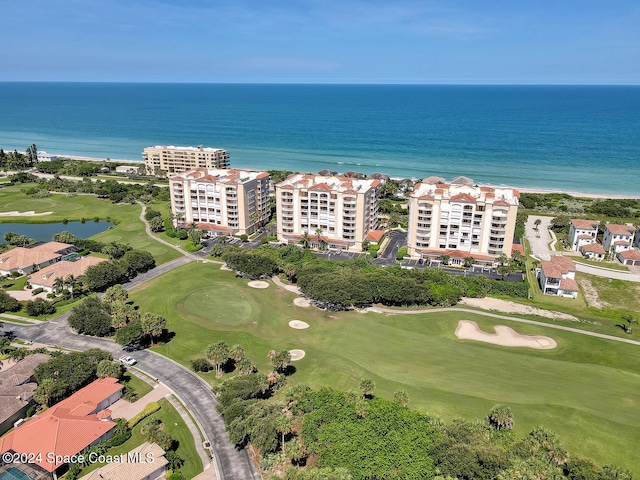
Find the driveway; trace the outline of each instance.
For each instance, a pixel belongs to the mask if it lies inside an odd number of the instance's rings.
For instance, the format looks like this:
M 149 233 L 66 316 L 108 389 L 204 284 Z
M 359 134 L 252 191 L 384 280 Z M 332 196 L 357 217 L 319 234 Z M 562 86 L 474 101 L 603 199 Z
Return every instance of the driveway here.
M 383 266 L 394 265 L 396 261 L 396 254 L 400 248 L 407 245 L 407 233 L 400 230 L 393 230 L 388 233 L 389 241 L 385 249 L 379 257 L 372 262 L 376 265 Z
M 532 253 L 535 256 L 539 259 L 549 260 L 551 255 L 557 252 L 552 252 L 549 247 L 549 244 L 552 240 L 549 233 L 549 228 L 552 218 L 547 216 L 540 216 L 530 215 L 525 224 L 525 236 L 529 242 Z M 534 229 L 536 219 L 541 221 L 538 230 Z

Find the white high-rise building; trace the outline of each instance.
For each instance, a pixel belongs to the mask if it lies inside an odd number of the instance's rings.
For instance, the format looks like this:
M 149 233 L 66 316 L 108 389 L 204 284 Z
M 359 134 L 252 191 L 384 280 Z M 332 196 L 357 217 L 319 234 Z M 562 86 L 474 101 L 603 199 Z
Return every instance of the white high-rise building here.
M 229 155 L 224 149 L 203 147 L 156 146 L 145 148 L 142 155 L 145 162 L 145 166 L 148 174 L 153 175 L 160 171 L 169 176 L 174 174 L 181 173 L 197 168 L 229 168 Z

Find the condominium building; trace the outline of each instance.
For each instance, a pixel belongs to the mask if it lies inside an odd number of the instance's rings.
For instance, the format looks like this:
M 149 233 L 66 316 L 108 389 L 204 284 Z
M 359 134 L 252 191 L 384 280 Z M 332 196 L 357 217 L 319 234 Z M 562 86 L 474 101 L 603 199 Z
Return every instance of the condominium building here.
M 182 173 L 197 168 L 210 168 L 223 169 L 229 167 L 229 154 L 223 149 L 202 147 L 156 146 L 145 148 L 142 155 L 145 162 L 145 166 L 148 174 L 153 175 L 161 171 L 168 176 L 179 173 Z
M 361 251 L 363 242 L 367 239 L 368 234 L 376 228 L 378 220 L 378 201 L 380 181 L 359 179 L 336 176 L 328 176 L 295 174 L 276 185 L 277 227 L 278 241 L 298 244 L 307 233 L 312 246 L 324 246 L 335 249 Z
M 461 183 L 433 183 L 430 178 L 416 185 L 409 198 L 408 253 L 412 258 L 430 260 L 445 255 L 455 264 L 463 264 L 466 257 L 473 257 L 474 263 L 492 265 L 501 254 L 511 257 L 519 196 L 519 191 L 505 188 L 479 187 Z
M 269 193 L 269 174 L 265 172 L 257 172 L 233 169 L 214 169 L 198 168 L 170 178 L 170 189 L 171 203 L 175 227 L 188 226 L 194 223 L 200 229 L 225 235 L 250 234 L 267 222 L 270 216 Z

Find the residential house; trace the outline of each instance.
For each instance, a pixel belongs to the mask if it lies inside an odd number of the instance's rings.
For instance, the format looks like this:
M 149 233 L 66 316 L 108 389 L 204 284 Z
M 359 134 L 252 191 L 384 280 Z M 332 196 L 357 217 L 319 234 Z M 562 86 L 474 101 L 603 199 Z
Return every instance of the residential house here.
M 233 169 L 216 169 L 198 168 L 170 178 L 171 205 L 174 216 L 174 225 L 178 227 L 187 227 L 194 224 L 200 229 L 208 232 L 229 235 L 251 234 L 266 223 L 270 218 L 269 187 L 270 177 L 268 173 Z
M 65 465 L 62 459 L 77 454 L 87 447 L 109 438 L 116 423 L 110 419 L 111 411 L 106 408 L 121 398 L 123 386 L 114 378 L 100 378 L 16 428 L 4 436 L 0 438 L 0 454 L 7 452 L 28 455 L 34 461 L 30 466 L 55 475 L 56 471 Z
M 573 298 L 577 297 L 579 290 L 578 284 L 575 280 L 575 274 L 576 270 L 574 262 L 569 258 L 558 255 L 552 255 L 549 260 L 541 260 L 541 267 L 538 274 L 539 284 L 544 294 Z
M 617 259 L 624 265 L 631 266 L 640 266 L 640 252 L 636 249 L 631 249 L 629 250 L 622 250 L 616 254 Z
M 140 170 L 141 166 L 124 165 L 120 165 L 115 168 L 115 173 L 131 175 L 136 175 L 140 174 Z
M 0 275 L 8 275 L 16 271 L 21 275 L 30 273 L 36 269 L 41 268 L 61 260 L 65 256 L 77 251 L 76 247 L 72 245 L 58 242 L 48 242 L 46 243 L 38 244 L 28 247 L 17 247 L 7 251 L 0 253 Z
M 15 422 L 24 417 L 29 407 L 33 405 L 32 397 L 37 385 L 33 376 L 35 368 L 42 363 L 48 361 L 50 357 L 44 354 L 32 354 L 19 361 L 14 365 L 0 372 L 0 436 L 12 428 Z
M 294 174 L 276 185 L 277 234 L 279 242 L 299 244 L 303 237 L 308 235 L 310 245 L 316 247 L 325 246 L 332 249 L 356 251 L 362 251 L 362 243 L 368 239 L 376 236 L 369 237 L 369 233 L 376 229 L 378 222 L 378 201 L 381 182 L 375 179 L 362 179 L 343 176 L 330 176 Z
M 497 259 L 502 255 L 511 256 L 520 193 L 514 189 L 473 186 L 466 177 L 459 177 L 449 184 L 439 183 L 440 179 L 431 177 L 415 185 L 413 192 L 409 196 L 409 221 L 407 239 L 408 253 L 410 257 L 423 260 L 433 260 L 445 255 L 450 257 L 450 263 L 463 264 L 466 258 L 473 257 L 474 263 L 491 266 L 497 263 Z
M 635 227 L 627 225 L 615 224 L 606 224 L 603 240 L 603 246 L 606 251 L 615 255 L 616 254 L 622 251 L 631 249 L 633 243 L 635 232 Z
M 57 278 L 65 280 L 71 275 L 76 278 L 84 274 L 89 266 L 96 265 L 107 260 L 102 258 L 88 256 L 77 258 L 72 261 L 68 260 L 62 260 L 46 267 L 36 272 L 30 274 L 29 278 L 29 282 L 34 289 L 41 288 L 48 292 L 53 292 Z
M 602 260 L 605 258 L 606 252 L 604 248 L 601 244 L 597 243 L 589 243 L 585 244 L 582 244 L 579 249 L 580 253 L 586 258 L 597 260 Z
M 143 444 L 120 457 L 124 461 L 118 462 L 110 463 L 88 474 L 82 480 L 155 480 L 164 478 L 165 470 L 168 463 L 165 457 L 165 451 L 157 445 L 145 442 Z
M 599 222 L 590 220 L 580 219 L 572 219 L 570 222 L 570 226 L 568 242 L 572 250 L 579 251 L 581 246 L 588 244 L 595 243 L 598 230 Z

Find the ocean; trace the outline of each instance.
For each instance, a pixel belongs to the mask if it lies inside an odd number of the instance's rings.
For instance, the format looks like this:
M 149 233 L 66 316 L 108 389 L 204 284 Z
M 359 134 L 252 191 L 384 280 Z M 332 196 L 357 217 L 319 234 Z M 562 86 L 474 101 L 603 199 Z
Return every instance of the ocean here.
M 479 183 L 561 191 L 640 196 L 640 86 L 454 86 L 375 85 L 176 84 L 60 83 L 0 83 L 0 148 L 23 150 L 32 143 L 50 153 L 140 161 L 143 147 L 154 145 L 199 145 L 224 148 L 230 153 L 232 167 L 260 169 L 282 169 L 311 172 L 327 169 L 339 171 L 381 172 L 396 177 L 421 178 L 434 175 L 450 178 L 464 174 Z

